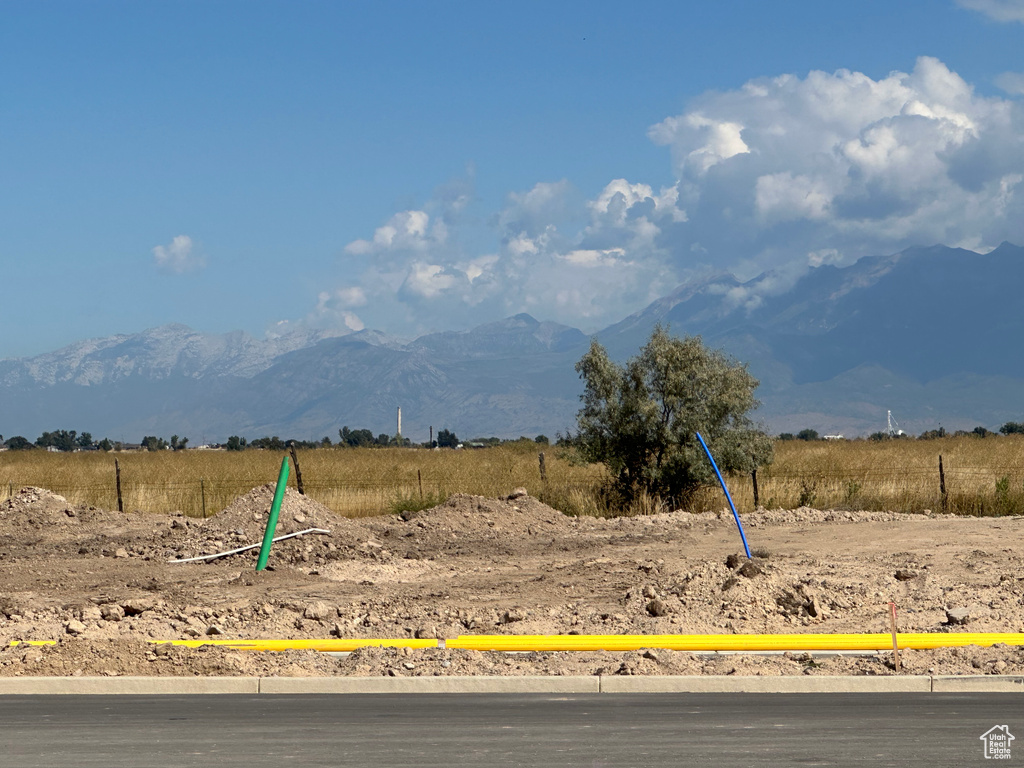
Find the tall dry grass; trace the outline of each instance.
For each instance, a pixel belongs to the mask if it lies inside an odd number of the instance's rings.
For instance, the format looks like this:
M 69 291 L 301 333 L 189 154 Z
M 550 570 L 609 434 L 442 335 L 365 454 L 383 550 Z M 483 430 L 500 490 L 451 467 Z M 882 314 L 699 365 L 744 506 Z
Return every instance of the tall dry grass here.
M 601 483 L 604 471 L 598 466 L 582 466 L 567 459 L 559 449 L 545 449 L 548 483 L 541 483 L 537 446 L 513 444 L 478 450 L 365 449 L 329 448 L 298 452 L 305 494 L 344 516 L 358 517 L 435 503 L 457 492 L 493 496 L 507 495 L 514 487 L 524 486 L 537 496 L 561 499 L 578 489 L 589 497 Z M 72 502 L 116 510 L 115 459 L 120 463 L 123 504 L 126 511 L 183 512 L 192 516 L 212 515 L 255 486 L 276 482 L 284 453 L 258 450 L 239 452 L 214 451 L 83 453 L 65 454 L 34 450 L 0 452 L 0 500 L 26 484 L 46 488 L 67 498 Z M 289 487 L 297 486 L 294 468 L 289 476 Z
M 880 441 L 777 441 L 775 463 L 758 474 L 761 504 L 769 508 L 807 505 L 823 508 L 880 510 L 918 512 L 928 509 L 968 515 L 1024 514 L 1024 437 L 1013 435 L 982 438 L 962 436 L 930 440 L 899 439 Z M 740 503 L 752 507 L 752 482 L 738 482 Z M 947 495 L 944 500 L 940 488 L 939 459 L 942 455 Z
M 761 506 L 772 508 L 812 507 L 917 512 L 927 509 L 973 515 L 1024 513 L 1024 436 L 964 437 L 930 440 L 777 442 L 775 463 L 758 473 Z M 334 448 L 300 451 L 299 456 L 306 494 L 345 516 L 362 516 L 430 505 L 458 492 L 492 496 L 504 495 L 519 485 L 566 513 L 591 515 L 650 514 L 666 508 L 658 499 L 643 497 L 627 510 L 611 508 L 601 489 L 606 474 L 601 466 L 579 464 L 570 452 L 552 447 L 545 449 L 548 481 L 541 482 L 536 445 L 521 442 L 481 450 L 355 449 Z M 0 453 L 0 500 L 26 484 L 47 488 L 68 498 L 73 503 L 116 509 L 114 459 L 121 463 L 124 509 L 163 512 L 178 510 L 197 517 L 205 513 L 212 516 L 250 488 L 275 481 L 283 454 L 269 451 L 198 451 L 143 453 L 58 453 L 9 451 Z M 749 476 L 728 477 L 731 493 L 740 511 L 753 509 L 753 487 Z M 692 510 L 721 509 L 725 503 L 720 491 L 711 487 L 698 494 Z M 945 507 L 939 486 L 938 455 L 943 455 L 947 493 Z M 296 486 L 293 472 L 288 484 Z

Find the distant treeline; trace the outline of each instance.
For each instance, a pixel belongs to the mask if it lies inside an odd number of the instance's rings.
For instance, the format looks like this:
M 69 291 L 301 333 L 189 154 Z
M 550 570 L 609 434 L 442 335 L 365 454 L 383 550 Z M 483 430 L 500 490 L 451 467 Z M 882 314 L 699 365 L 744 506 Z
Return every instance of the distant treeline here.
M 391 447 L 456 448 L 464 446 L 453 431 L 441 429 L 433 441 L 415 444 L 407 438 L 382 433 L 376 436 L 368 429 L 351 429 L 347 425 L 338 431 L 338 443 L 333 443 L 330 437 L 326 436 L 319 440 L 282 439 L 277 436 L 266 436 L 252 440 L 236 435 L 230 436 L 225 443 L 203 447 L 233 451 L 256 449 L 281 451 L 293 447 L 307 449 L 337 447 Z M 169 450 L 173 451 L 186 450 L 190 438 L 173 435 L 169 439 L 148 435 L 136 444 L 113 441 L 107 438 L 96 441 L 89 432 L 78 433 L 74 430 L 58 430 L 53 432 L 44 432 L 34 442 L 21 435 L 5 439 L 0 434 L 0 444 L 10 450 L 25 450 L 42 449 L 62 452 L 142 450 L 153 451 Z M 549 439 L 543 434 L 535 438 L 521 437 L 516 440 L 503 440 L 496 437 L 478 438 L 465 442 L 467 447 L 485 447 L 508 442 L 528 441 L 547 446 Z
M 106 437 L 96 442 L 89 432 L 78 433 L 74 430 L 57 430 L 52 432 L 44 432 L 33 442 L 20 435 L 11 437 L 5 440 L 0 434 L 0 444 L 10 450 L 31 450 L 36 448 L 62 452 L 87 451 L 93 450 L 104 451 L 117 451 L 129 449 L 154 451 L 161 450 L 184 450 L 189 442 L 189 438 L 172 435 L 169 441 L 157 436 L 144 436 L 139 444 L 125 443 L 121 441 L 113 441 Z
M 923 432 L 916 439 L 920 440 L 930 440 L 948 437 L 962 437 L 966 436 L 982 438 L 999 435 L 1024 434 L 1024 423 L 1008 422 L 1001 426 L 997 433 L 979 425 L 972 430 L 960 430 L 950 433 L 941 427 Z M 795 434 L 786 432 L 778 434 L 777 439 L 785 441 L 796 440 L 811 441 L 841 438 L 843 436 L 821 436 L 815 429 L 805 429 Z M 873 441 L 879 441 L 893 439 L 915 439 L 913 436 L 901 432 L 895 435 L 884 431 L 880 431 L 870 434 L 867 439 Z

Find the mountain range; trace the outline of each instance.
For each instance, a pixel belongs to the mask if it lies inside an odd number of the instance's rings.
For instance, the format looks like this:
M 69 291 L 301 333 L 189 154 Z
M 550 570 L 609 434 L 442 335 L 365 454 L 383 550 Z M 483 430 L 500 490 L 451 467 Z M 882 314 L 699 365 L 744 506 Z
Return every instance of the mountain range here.
M 580 330 L 521 314 L 461 332 L 434 333 L 406 342 L 369 330 L 343 335 L 325 331 L 298 332 L 274 339 L 258 339 L 241 332 L 205 335 L 180 324 L 82 342 L 36 357 L 0 360 L 0 434 L 34 437 L 45 430 L 72 429 L 134 443 L 146 435 L 188 435 L 192 444 L 223 441 L 229 435 L 335 439 L 340 426 L 394 433 L 397 407 L 402 407 L 404 436 L 426 441 L 429 427 L 450 429 L 463 438 L 564 433 L 574 425 L 581 385 L 573 367 L 591 342 Z M 1006 243 L 986 254 L 941 246 L 913 248 L 892 255 L 864 258 L 849 267 L 822 265 L 787 283 L 771 272 L 743 283 L 727 272 L 692 281 L 595 335 L 616 360 L 634 355 L 657 323 L 680 335 L 701 335 L 706 343 L 746 362 L 761 381 L 759 418 L 772 433 L 812 428 L 822 433 L 865 434 L 884 429 L 888 409 L 912 433 L 943 426 L 949 431 L 1024 420 L 1024 359 L 1015 353 L 1024 327 L 1024 307 L 1012 294 L 1024 281 L 1024 248 Z

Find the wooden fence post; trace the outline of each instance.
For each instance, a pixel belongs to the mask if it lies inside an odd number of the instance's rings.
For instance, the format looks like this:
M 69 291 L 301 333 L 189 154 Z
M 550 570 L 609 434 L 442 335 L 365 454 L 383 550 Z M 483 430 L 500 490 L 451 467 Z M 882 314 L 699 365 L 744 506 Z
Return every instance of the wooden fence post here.
M 417 468 L 417 474 L 420 500 L 423 501 L 423 490 L 421 470 Z
M 295 467 L 295 471 L 297 490 L 300 495 L 304 495 L 304 488 L 296 450 L 293 442 L 289 447 L 291 459 Z
M 540 475 L 542 482 L 546 483 L 547 481 L 546 465 L 545 460 L 545 453 L 540 451 L 539 456 L 539 469 Z
M 755 467 L 752 472 L 753 493 L 754 507 L 755 510 L 760 507 L 759 494 L 759 490 L 757 476 L 757 471 Z
M 200 477 L 201 489 L 201 497 L 202 515 L 204 519 L 207 517 L 206 508 L 205 489 L 205 485 L 204 478 Z
M 121 474 L 119 465 L 119 461 L 115 458 L 116 491 L 118 510 L 119 512 L 123 512 L 123 504 L 121 482 Z
M 940 484 L 941 502 L 942 510 L 944 513 L 948 511 L 948 498 L 945 480 L 942 456 L 940 453 L 939 458 L 939 472 Z

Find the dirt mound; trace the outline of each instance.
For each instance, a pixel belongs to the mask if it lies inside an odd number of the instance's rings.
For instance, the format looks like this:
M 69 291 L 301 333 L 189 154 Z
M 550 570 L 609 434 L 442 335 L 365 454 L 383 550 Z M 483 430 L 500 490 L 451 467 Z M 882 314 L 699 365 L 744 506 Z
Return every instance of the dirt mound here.
M 455 494 L 443 503 L 427 510 L 403 515 L 404 519 L 422 522 L 426 526 L 469 535 L 489 534 L 528 535 L 543 531 L 564 531 L 571 526 L 571 518 L 530 496 L 522 489 L 504 499 L 496 499 L 466 494 Z
M 523 490 L 503 499 L 496 499 L 457 493 L 438 506 L 422 511 L 405 513 L 400 517 L 368 518 L 359 522 L 361 528 L 374 538 L 362 548 L 387 552 L 383 559 L 393 556 L 409 559 L 431 559 L 472 553 L 510 556 L 523 547 L 543 548 L 564 539 L 574 526 L 573 519 L 529 496 Z
M 512 654 L 436 648 L 418 649 L 366 647 L 340 658 L 311 651 L 253 652 L 207 645 L 195 649 L 148 642 L 139 638 L 80 639 L 66 638 L 51 646 L 9 646 L 0 648 L 0 676 L 309 676 L 400 677 L 488 675 L 492 676 L 691 675 L 767 676 L 895 675 L 891 654 L 846 655 L 790 653 L 774 655 L 739 654 L 721 655 L 651 649 L 623 652 L 531 652 Z M 976 675 L 981 674 L 1021 675 L 1024 671 L 1024 652 L 1020 648 L 996 645 L 988 648 L 973 646 L 925 651 L 901 651 L 902 674 Z
M 346 520 L 291 490 L 286 494 L 277 534 L 318 526 L 333 531 L 275 543 L 267 570 L 255 572 L 257 550 L 207 563 L 170 564 L 168 559 L 220 552 L 261 541 L 274 486 L 254 488 L 213 519 L 81 508 L 44 489 L 24 488 L 0 508 L 0 674 L 82 674 L 397 675 L 448 674 L 892 674 L 891 654 L 835 658 L 809 654 L 710 656 L 656 650 L 624 653 L 500 654 L 437 649 L 421 651 L 367 649 L 340 660 L 312 653 L 258 654 L 220 649 L 154 648 L 147 640 L 226 638 L 449 638 L 462 634 L 887 633 L 890 601 L 897 603 L 900 632 L 1024 632 L 1024 556 L 1012 545 L 1024 531 L 1022 518 L 983 519 L 806 509 L 761 511 L 742 516 L 756 560 L 733 557 L 741 544 L 730 512 L 607 519 L 570 518 L 524 494 L 497 500 L 460 494 L 431 509 L 399 516 Z M 1024 674 L 1024 649 L 1002 647 L 903 652 L 904 668 L 918 674 Z M 8 640 L 59 640 L 53 648 L 6 647 Z
M 275 484 L 271 483 L 254 488 L 246 494 L 238 497 L 226 508 L 207 521 L 207 530 L 230 531 L 240 531 L 248 537 L 262 537 L 275 494 Z M 329 529 L 345 521 L 325 506 L 291 488 L 286 488 L 277 525 L 277 536 L 311 528 Z
M 172 534 L 168 543 L 173 549 L 173 559 L 181 559 L 219 553 L 262 542 L 274 497 L 275 484 L 267 484 L 255 488 L 234 500 L 228 507 L 213 517 L 203 520 L 190 519 L 180 515 L 171 522 Z M 314 528 L 330 531 L 331 535 L 313 534 L 275 543 L 272 551 L 276 562 L 322 564 L 339 549 L 330 539 L 336 535 L 341 539 L 341 529 L 345 528 L 348 522 L 320 503 L 289 488 L 285 492 L 275 531 L 275 537 Z M 258 548 L 240 556 L 255 559 L 258 555 Z
M 806 523 L 851 523 L 925 520 L 932 515 L 929 510 L 923 515 L 889 511 L 857 511 L 835 510 L 819 510 L 808 507 L 801 507 L 793 510 L 776 509 L 772 510 L 760 509 L 742 516 L 742 524 L 751 526 L 771 524 Z
M 63 638 L 55 645 L 33 646 L 22 645 L 0 648 L 0 675 L 67 676 L 256 676 L 326 676 L 338 673 L 339 663 L 335 658 L 311 651 L 288 651 L 277 653 L 254 653 L 207 645 L 196 649 L 148 642 L 141 638 L 112 638 L 99 640 L 71 638 Z
M 140 557 L 153 556 L 160 550 L 161 518 L 143 513 L 124 513 L 69 503 L 67 499 L 46 489 L 30 487 L 23 487 L 12 497 L 0 504 L 0 537 L 10 546 L 6 556 L 13 561 L 36 552 L 71 556 Z
M 513 676 L 530 675 L 740 675 L 753 676 L 776 675 L 895 675 L 890 654 L 851 655 L 843 656 L 806 653 L 789 653 L 773 655 L 741 654 L 718 655 L 651 649 L 623 652 L 533 652 L 510 654 L 462 650 L 432 649 L 419 650 L 369 647 L 357 650 L 341 663 L 342 673 L 355 676 L 424 676 L 469 675 Z M 1024 668 L 1024 651 L 1006 646 L 968 647 L 930 651 L 901 651 L 901 664 L 905 674 L 1019 674 Z
M 68 505 L 67 499 L 46 489 L 31 486 L 27 486 L 19 489 L 15 495 L 0 504 L 0 518 L 6 518 L 10 512 L 21 512 L 34 511 L 42 514 L 57 511 L 63 511 Z
M 110 522 L 127 522 L 127 516 L 116 512 L 112 513 L 92 507 L 71 505 L 65 497 L 42 488 L 27 486 L 18 490 L 15 495 L 0 503 L 0 532 L 7 534 L 15 534 L 27 528 L 38 530 L 45 529 L 50 530 L 77 527 L 84 523 L 89 524 L 101 524 L 105 521 Z

